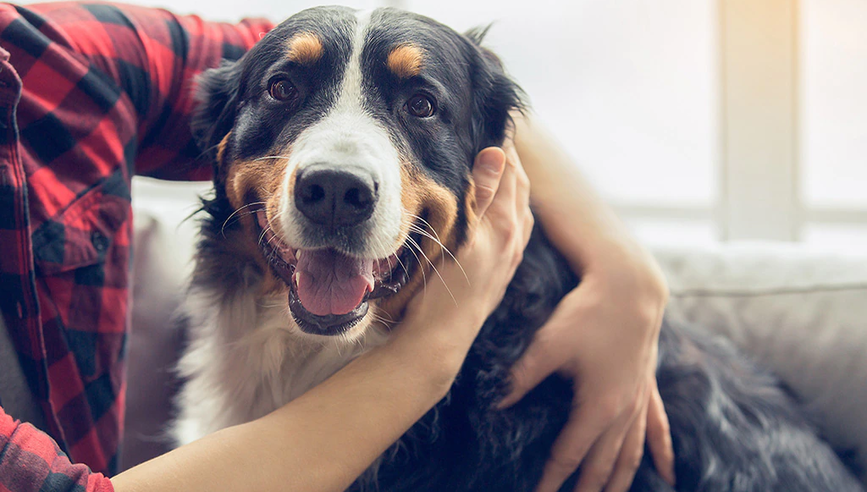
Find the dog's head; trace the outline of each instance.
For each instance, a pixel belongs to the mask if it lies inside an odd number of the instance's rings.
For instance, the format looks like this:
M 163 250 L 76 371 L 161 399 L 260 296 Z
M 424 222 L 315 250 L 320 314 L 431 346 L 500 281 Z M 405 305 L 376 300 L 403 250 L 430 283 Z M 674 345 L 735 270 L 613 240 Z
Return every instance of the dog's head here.
M 479 35 L 462 35 L 425 17 L 388 8 L 361 14 L 346 8 L 326 7 L 302 11 L 275 28 L 238 61 L 202 74 L 199 87 L 200 107 L 192 131 L 214 161 L 217 200 L 226 200 L 241 219 L 239 229 L 267 273 L 266 290 L 286 292 L 292 316 L 301 331 L 315 335 L 357 334 L 370 324 L 370 305 L 384 318 L 395 318 L 449 248 L 452 252 L 461 245 L 472 222 L 472 162 L 482 148 L 503 143 L 510 111 L 520 105 L 517 87 L 506 77 L 497 58 L 478 45 Z

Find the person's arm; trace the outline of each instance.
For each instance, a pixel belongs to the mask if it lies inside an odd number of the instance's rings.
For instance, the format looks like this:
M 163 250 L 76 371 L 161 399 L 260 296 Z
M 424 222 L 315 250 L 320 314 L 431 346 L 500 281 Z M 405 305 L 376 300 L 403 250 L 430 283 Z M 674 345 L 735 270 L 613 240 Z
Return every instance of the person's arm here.
M 119 144 L 124 152 L 135 151 L 135 173 L 165 179 L 192 180 L 207 180 L 211 178 L 211 164 L 194 142 L 190 128 L 190 119 L 196 105 L 195 94 L 196 76 L 203 71 L 220 66 L 222 60 L 237 60 L 275 25 L 266 19 L 246 19 L 237 23 L 206 21 L 194 15 L 179 15 L 164 9 L 108 2 L 103 3 L 49 2 L 27 5 L 29 10 L 44 17 L 46 24 L 41 27 L 68 48 L 71 56 L 86 59 L 107 93 L 117 90 L 118 103 L 113 103 L 112 111 L 125 120 L 116 131 L 125 139 Z
M 430 280 L 425 291 L 410 302 L 403 320 L 387 344 L 360 357 L 321 384 L 276 411 L 255 421 L 223 430 L 140 465 L 111 479 L 117 492 L 166 491 L 342 491 L 415 422 L 446 394 L 483 322 L 498 304 L 522 256 L 533 225 L 529 204 L 528 180 L 519 167 L 509 164 L 499 177 L 506 160 L 500 149 L 487 149 L 481 153 L 474 170 L 477 202 L 476 211 L 480 216 L 469 243 L 456 255 L 463 268 L 450 261 L 440 269 L 442 279 Z
M 263 491 L 342 491 L 417 420 L 443 397 L 455 372 L 454 361 L 458 348 L 446 345 L 435 339 L 401 339 L 361 356 L 332 377 L 282 408 L 256 421 L 221 430 L 129 470 L 111 479 L 116 491 Z M 474 315 L 454 318 L 452 327 L 464 332 L 473 332 L 472 324 L 478 322 Z M 433 327 L 413 327 L 429 333 Z
M 0 491 L 8 492 L 41 491 L 49 492 L 74 490 L 82 492 L 113 492 L 111 482 L 102 474 L 93 472 L 85 465 L 71 463 L 52 438 L 32 425 L 15 420 L 0 407 Z
M 537 121 L 517 115 L 515 142 L 517 153 L 532 183 L 531 198 L 538 218 L 548 237 L 582 277 L 582 283 L 562 301 L 549 321 L 538 332 L 534 342 L 513 370 L 513 391 L 502 406 L 510 406 L 554 371 L 575 379 L 576 403 L 569 421 L 553 448 L 537 492 L 557 491 L 564 481 L 581 465 L 581 475 L 576 490 L 626 491 L 643 456 L 645 436 L 657 469 L 668 482 L 674 483 L 673 454 L 667 418 L 657 389 L 655 375 L 659 331 L 668 297 L 667 285 L 654 259 L 637 241 L 581 175 L 576 165 L 556 141 Z

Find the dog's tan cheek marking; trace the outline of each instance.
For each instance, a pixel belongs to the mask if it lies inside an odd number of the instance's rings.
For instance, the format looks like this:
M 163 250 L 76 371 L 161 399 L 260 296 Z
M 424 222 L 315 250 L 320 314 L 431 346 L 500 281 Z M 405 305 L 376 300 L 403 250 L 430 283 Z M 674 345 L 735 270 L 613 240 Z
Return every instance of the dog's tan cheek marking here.
M 423 51 L 419 48 L 410 44 L 405 44 L 394 48 L 389 54 L 387 58 L 386 64 L 389 70 L 398 77 L 402 79 L 410 78 L 419 75 L 423 64 L 424 56 Z
M 458 213 L 458 206 L 453 193 L 419 171 L 409 160 L 403 159 L 401 168 L 402 190 L 402 202 L 406 219 L 404 226 L 405 232 L 409 234 L 409 227 L 416 219 L 408 214 L 420 215 L 424 212 L 428 213 L 426 219 L 429 225 L 421 224 L 426 231 L 441 241 L 444 245 L 450 249 L 454 247 L 454 233 L 453 229 Z M 427 253 L 434 253 L 437 257 L 441 254 L 439 245 L 426 239 L 424 245 L 431 245 L 423 249 Z M 432 226 L 436 232 L 429 230 Z
M 279 209 L 279 204 L 281 196 L 281 185 L 286 166 L 286 161 L 282 159 L 268 159 L 259 161 L 237 161 L 231 164 L 231 168 L 227 177 L 226 188 L 227 196 L 232 206 L 236 210 L 247 205 L 245 201 L 249 192 L 253 192 L 258 199 L 265 202 L 266 214 L 269 218 L 273 218 Z M 252 229 L 255 214 L 249 214 L 241 212 L 240 219 L 245 226 Z M 271 226 L 278 226 L 277 221 L 270 220 Z M 251 211 L 256 209 L 256 206 L 251 206 Z
M 266 160 L 239 161 L 232 163 L 226 186 L 227 197 L 235 210 L 246 205 L 245 200 L 249 192 L 253 191 L 260 200 L 265 202 L 266 216 L 271 227 L 279 236 L 280 232 L 280 222 L 273 219 L 279 214 L 283 179 L 287 164 L 285 159 L 264 159 Z M 260 238 L 255 222 L 257 218 L 255 214 L 245 213 L 246 209 L 237 214 L 245 231 L 238 247 L 258 262 L 265 275 L 258 289 L 260 295 L 285 291 L 286 285 L 272 273 L 259 249 L 257 242 Z M 249 207 L 252 211 L 259 207 L 254 205 Z
M 313 65 L 323 56 L 324 50 L 321 40 L 315 35 L 311 33 L 299 33 L 289 40 L 288 45 L 288 58 L 292 61 L 301 65 Z
M 217 150 L 216 157 L 218 163 L 222 163 L 228 141 L 231 135 L 231 131 L 223 137 L 217 146 Z

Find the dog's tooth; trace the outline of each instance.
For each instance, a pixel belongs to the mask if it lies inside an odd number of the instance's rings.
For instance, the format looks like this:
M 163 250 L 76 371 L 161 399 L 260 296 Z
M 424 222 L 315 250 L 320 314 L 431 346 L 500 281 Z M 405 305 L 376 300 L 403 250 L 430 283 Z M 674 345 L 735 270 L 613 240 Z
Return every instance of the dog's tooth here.
M 295 252 L 295 256 L 296 260 L 300 261 L 301 259 L 302 249 L 301 251 L 300 249 Z

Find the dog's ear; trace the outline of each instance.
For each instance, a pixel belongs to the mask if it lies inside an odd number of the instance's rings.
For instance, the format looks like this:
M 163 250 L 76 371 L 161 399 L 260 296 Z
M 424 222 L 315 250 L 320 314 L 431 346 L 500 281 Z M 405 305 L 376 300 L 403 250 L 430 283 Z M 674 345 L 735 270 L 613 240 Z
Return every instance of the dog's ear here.
M 192 117 L 191 126 L 192 134 L 202 152 L 210 159 L 216 163 L 217 149 L 220 142 L 230 131 L 235 121 L 237 110 L 237 102 L 239 95 L 240 63 L 225 61 L 219 68 L 210 69 L 204 72 L 198 77 L 197 84 L 196 99 L 197 107 Z
M 523 101 L 523 92 L 517 84 L 511 80 L 505 72 L 502 62 L 496 54 L 480 45 L 491 25 L 469 30 L 465 35 L 470 41 L 475 53 L 476 62 L 473 75 L 473 91 L 474 107 L 472 119 L 473 145 L 476 153 L 486 147 L 502 145 L 512 121 L 510 115 L 513 110 L 523 111 L 526 107 Z

